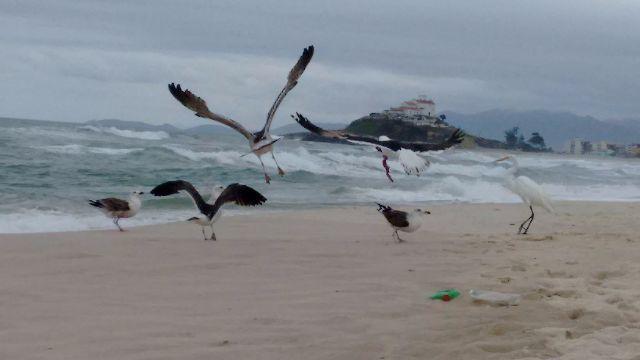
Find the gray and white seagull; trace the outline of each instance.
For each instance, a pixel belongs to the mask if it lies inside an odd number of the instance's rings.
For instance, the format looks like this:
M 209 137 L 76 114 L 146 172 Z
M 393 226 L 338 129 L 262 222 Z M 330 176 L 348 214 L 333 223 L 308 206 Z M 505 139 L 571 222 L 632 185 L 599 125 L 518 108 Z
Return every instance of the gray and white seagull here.
M 205 101 L 187 89 L 183 90 L 180 85 L 172 83 L 168 85 L 169 90 L 174 97 L 187 108 L 195 112 L 196 116 L 210 119 L 228 126 L 239 132 L 248 140 L 251 153 L 255 154 L 261 162 L 266 183 L 270 183 L 271 179 L 267 173 L 263 162 L 261 156 L 265 154 L 270 153 L 278 169 L 279 175 L 283 176 L 284 172 L 279 166 L 273 154 L 273 144 L 280 139 L 273 139 L 270 134 L 270 127 L 277 109 L 289 91 L 291 91 L 297 84 L 299 79 L 305 70 L 311 60 L 314 53 L 314 46 L 309 46 L 303 50 L 303 52 L 298 61 L 290 71 L 285 85 L 278 95 L 268 113 L 264 127 L 259 131 L 252 133 L 239 123 L 229 118 L 210 111 Z
M 89 204 L 97 208 L 101 211 L 108 217 L 112 219 L 113 223 L 117 226 L 120 231 L 124 231 L 119 224 L 119 220 L 122 218 L 129 218 L 135 216 L 141 207 L 141 202 L 140 195 L 145 194 L 140 191 L 132 191 L 128 200 L 124 200 L 116 198 L 105 198 L 97 200 L 89 200 Z
M 427 214 L 431 214 L 428 210 L 414 209 L 413 211 L 409 212 L 393 209 L 389 206 L 377 203 L 379 212 L 383 215 L 389 224 L 394 230 L 392 237 L 395 237 L 399 243 L 405 241 L 399 237 L 398 232 L 399 231 L 411 233 L 420 228 L 422 224 L 422 217 Z
M 182 180 L 176 180 L 163 183 L 155 187 L 151 190 L 151 194 L 158 196 L 166 196 L 176 194 L 181 191 L 185 191 L 190 195 L 201 215 L 197 217 L 191 217 L 187 221 L 194 223 L 202 227 L 202 231 L 204 240 L 208 240 L 205 234 L 205 227 L 211 227 L 211 235 L 210 240 L 217 240 L 213 228 L 213 224 L 217 221 L 220 216 L 220 209 L 224 204 L 232 202 L 242 206 L 254 206 L 263 204 L 267 200 L 264 196 L 254 189 L 248 186 L 236 183 L 230 184 L 215 198 L 212 197 L 211 201 L 216 200 L 212 203 L 207 203 L 200 194 L 190 182 Z M 214 197 L 216 194 L 216 189 L 214 189 Z

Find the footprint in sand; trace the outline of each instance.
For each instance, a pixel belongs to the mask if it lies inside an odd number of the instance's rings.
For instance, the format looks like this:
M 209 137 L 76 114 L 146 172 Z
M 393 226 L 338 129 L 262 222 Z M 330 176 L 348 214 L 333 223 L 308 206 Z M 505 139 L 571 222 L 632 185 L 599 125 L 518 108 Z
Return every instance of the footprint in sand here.
M 596 280 L 603 281 L 611 278 L 620 277 L 625 275 L 629 272 L 625 269 L 618 269 L 620 270 L 608 271 L 599 271 L 592 275 Z
M 550 269 L 545 269 L 546 276 L 550 278 L 569 279 L 575 278 L 575 276 L 571 274 L 567 274 L 567 272 L 562 270 L 558 271 L 553 271 Z
M 577 308 L 570 311 L 568 314 L 569 319 L 574 320 L 576 320 L 584 316 L 585 314 L 585 310 L 581 308 Z

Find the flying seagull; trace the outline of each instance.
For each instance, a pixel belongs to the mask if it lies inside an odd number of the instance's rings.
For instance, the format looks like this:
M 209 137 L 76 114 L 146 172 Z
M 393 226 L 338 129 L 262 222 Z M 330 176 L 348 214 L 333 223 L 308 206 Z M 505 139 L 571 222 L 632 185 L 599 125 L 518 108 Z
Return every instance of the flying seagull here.
M 217 240 L 213 229 L 213 225 L 220 216 L 220 209 L 225 203 L 234 202 L 238 205 L 245 206 L 254 206 L 263 204 L 267 199 L 261 194 L 249 186 L 235 183 L 228 185 L 215 199 L 213 204 L 207 203 L 191 183 L 183 180 L 176 180 L 163 183 L 150 190 L 152 195 L 159 196 L 166 196 L 178 193 L 180 191 L 185 191 L 190 195 L 201 215 L 197 217 L 190 218 L 186 220 L 201 226 L 204 240 L 207 240 L 204 227 L 210 227 L 212 232 L 209 240 Z M 214 188 L 214 196 L 217 194 Z
M 377 203 L 379 207 L 378 210 L 386 219 L 390 225 L 394 230 L 392 237 L 395 237 L 399 243 L 404 241 L 398 236 L 398 231 L 401 231 L 411 233 L 417 230 L 422 224 L 422 216 L 426 214 L 430 214 L 430 212 L 426 210 L 416 209 L 414 211 L 408 212 L 393 209 L 389 206 L 384 205 Z
M 124 231 L 119 224 L 119 220 L 122 218 L 129 218 L 135 216 L 141 207 L 141 201 L 140 196 L 144 192 L 137 191 L 133 191 L 127 201 L 112 197 L 98 200 L 89 200 L 89 204 L 99 209 L 108 217 L 112 219 L 113 223 L 117 226 L 120 231 Z
M 275 100 L 268 113 L 264 127 L 259 131 L 252 133 L 239 123 L 229 118 L 210 111 L 205 101 L 187 89 L 183 90 L 180 85 L 172 83 L 168 85 L 169 90 L 174 97 L 187 108 L 195 112 L 196 116 L 210 119 L 228 126 L 239 132 L 248 140 L 251 153 L 255 154 L 261 162 L 266 183 L 270 183 L 271 179 L 267 173 L 263 162 L 261 156 L 265 154 L 270 153 L 278 169 L 279 175 L 283 176 L 284 172 L 279 166 L 273 154 L 273 144 L 280 139 L 273 139 L 270 134 L 270 128 L 276 111 L 289 91 L 291 91 L 297 84 L 299 79 L 305 70 L 311 60 L 314 53 L 314 46 L 309 46 L 303 50 L 303 52 L 298 61 L 290 71 L 285 85 L 280 92 Z
M 519 227 L 518 234 L 527 234 L 530 227 L 534 219 L 534 213 L 533 206 L 537 206 L 542 207 L 551 213 L 555 213 L 550 199 L 541 186 L 527 176 L 516 176 L 519 166 L 518 162 L 514 156 L 510 155 L 496 160 L 495 163 L 506 161 L 510 162 L 511 164 L 507 171 L 505 178 L 505 187 L 520 197 L 524 203 L 528 205 L 531 212 L 531 214 Z
M 374 146 L 376 150 L 382 154 L 382 163 L 389 181 L 394 181 L 390 174 L 390 169 L 386 161 L 391 157 L 396 157 L 402 165 L 406 174 L 419 176 L 429 165 L 427 160 L 419 156 L 415 152 L 420 152 L 440 150 L 446 149 L 462 142 L 465 135 L 463 131 L 459 129 L 455 130 L 448 139 L 440 143 L 411 142 L 395 141 L 383 136 L 378 138 L 366 136 L 351 134 L 343 130 L 325 130 L 315 125 L 304 116 L 296 112 L 296 116 L 292 116 L 296 122 L 309 131 L 318 135 L 329 138 L 346 140 L 352 143 L 366 145 Z

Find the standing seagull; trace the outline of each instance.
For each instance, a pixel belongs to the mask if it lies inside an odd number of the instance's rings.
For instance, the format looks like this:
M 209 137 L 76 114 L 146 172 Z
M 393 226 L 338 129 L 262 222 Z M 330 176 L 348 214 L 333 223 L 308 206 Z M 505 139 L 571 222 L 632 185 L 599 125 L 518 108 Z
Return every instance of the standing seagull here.
M 390 174 L 390 169 L 386 161 L 391 157 L 397 157 L 404 169 L 406 174 L 419 176 L 429 165 L 427 160 L 417 155 L 416 152 L 420 152 L 440 150 L 446 149 L 462 142 L 465 134 L 462 130 L 456 129 L 446 141 L 440 143 L 406 142 L 392 140 L 385 136 L 381 136 L 378 138 L 351 134 L 343 130 L 326 130 L 319 127 L 314 124 L 301 114 L 296 113 L 294 120 L 307 130 L 318 135 L 329 138 L 346 140 L 352 143 L 376 146 L 375 149 L 382 154 L 382 163 L 389 181 L 394 181 Z
M 135 216 L 141 207 L 141 201 L 140 196 L 144 192 L 137 191 L 133 191 L 127 201 L 116 198 L 106 198 L 98 200 L 89 200 L 90 205 L 100 209 L 107 217 L 111 218 L 120 231 L 124 231 L 119 224 L 119 220 L 122 218 L 129 218 Z
M 393 209 L 389 206 L 384 205 L 377 203 L 379 212 L 382 213 L 390 225 L 394 230 L 392 237 L 395 235 L 395 237 L 399 243 L 404 241 L 398 236 L 398 231 L 412 233 L 422 226 L 422 216 L 426 214 L 430 214 L 430 212 L 426 210 L 416 209 L 411 212 L 407 212 Z
M 234 202 L 238 205 L 245 206 L 254 206 L 263 204 L 267 199 L 251 187 L 244 185 L 235 183 L 228 186 L 218 195 L 213 204 L 206 203 L 200 194 L 191 183 L 182 180 L 164 182 L 151 190 L 151 194 L 158 196 L 166 196 L 175 194 L 182 190 L 187 192 L 192 198 L 197 208 L 200 212 L 202 216 L 189 218 L 187 221 L 192 222 L 201 226 L 204 240 L 207 240 L 204 228 L 209 226 L 212 232 L 210 240 L 217 240 L 213 229 L 213 225 L 220 216 L 220 209 L 225 203 Z
M 527 234 L 528 231 L 534 219 L 534 215 L 533 206 L 539 206 L 544 208 L 551 213 L 555 213 L 550 199 L 540 185 L 528 177 L 524 176 L 516 176 L 519 166 L 518 162 L 514 156 L 510 155 L 511 156 L 506 156 L 495 161 L 497 163 L 503 161 L 507 161 L 511 162 L 511 166 L 508 169 L 505 178 L 505 186 L 514 193 L 518 195 L 529 207 L 531 214 L 519 227 L 518 234 Z
M 255 154 L 260 160 L 263 170 L 266 183 L 270 183 L 271 179 L 267 173 L 263 162 L 261 156 L 265 154 L 270 153 L 278 169 L 279 176 L 283 176 L 284 172 L 279 166 L 273 154 L 273 145 L 279 138 L 274 140 L 270 134 L 270 127 L 277 109 L 289 91 L 290 91 L 297 85 L 298 80 L 305 70 L 311 60 L 314 53 L 314 46 L 309 46 L 303 50 L 303 52 L 298 61 L 290 71 L 285 85 L 280 92 L 268 113 L 265 125 L 260 131 L 253 133 L 249 131 L 239 123 L 229 118 L 210 111 L 205 101 L 188 90 L 182 90 L 180 85 L 172 83 L 168 85 L 169 90 L 174 97 L 187 108 L 195 112 L 195 116 L 208 118 L 214 121 L 219 122 L 232 128 L 240 133 L 248 140 L 251 153 Z

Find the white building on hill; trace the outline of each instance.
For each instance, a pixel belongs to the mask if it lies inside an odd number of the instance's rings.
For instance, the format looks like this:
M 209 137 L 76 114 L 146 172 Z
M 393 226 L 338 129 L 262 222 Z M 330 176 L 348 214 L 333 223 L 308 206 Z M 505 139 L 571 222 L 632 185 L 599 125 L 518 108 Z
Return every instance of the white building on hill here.
M 403 121 L 407 121 L 420 126 L 447 126 L 443 124 L 442 120 L 437 117 L 435 102 L 424 95 L 417 96 L 417 98 L 403 102 L 400 106 L 394 107 L 384 111 L 385 114 L 392 116 L 401 116 Z
M 429 116 L 436 117 L 436 111 L 435 104 L 433 100 L 429 99 L 424 95 L 420 95 L 418 98 L 406 101 L 403 102 L 400 106 L 396 107 L 392 107 L 384 112 L 386 113 L 399 114 L 412 116 L 416 115 Z

